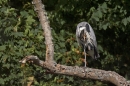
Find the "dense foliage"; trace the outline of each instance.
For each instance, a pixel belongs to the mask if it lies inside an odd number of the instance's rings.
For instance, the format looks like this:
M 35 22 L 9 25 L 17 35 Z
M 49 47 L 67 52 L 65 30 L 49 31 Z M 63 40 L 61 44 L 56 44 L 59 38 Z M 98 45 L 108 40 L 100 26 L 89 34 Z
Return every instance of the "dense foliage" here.
M 120 0 L 122 1 L 114 0 L 56 0 L 44 0 L 45 7 L 48 14 L 48 16 L 52 30 L 53 39 L 55 50 L 55 54 L 54 52 L 56 62 L 61 64 L 68 65 L 73 65 L 84 66 L 84 61 L 83 63 L 84 56 L 81 49 L 78 45 L 75 38 L 75 32 L 77 24 L 82 21 L 86 21 L 90 23 L 94 30 L 97 38 L 99 53 L 100 51 L 100 59 L 92 61 L 89 55 L 87 59 L 88 67 L 114 71 L 120 74 L 126 78 L 126 79 L 130 79 L 130 59 L 129 55 L 130 51 L 130 15 L 129 17 L 130 11 L 129 9 L 130 5 L 130 0 Z M 0 86 L 25 86 L 29 81 L 29 77 L 33 78 L 34 86 L 80 86 L 106 86 L 110 83 L 103 83 L 98 81 L 88 80 L 81 79 L 81 78 L 62 75 L 58 75 L 48 74 L 45 70 L 41 68 L 31 64 L 21 65 L 19 62 L 24 56 L 32 54 L 41 57 L 39 58 L 45 60 L 45 47 L 44 38 L 40 23 L 37 16 L 36 11 L 35 13 L 32 3 L 31 5 L 31 0 L 1 0 L 0 3 L 0 64 L 1 68 L 0 73 Z

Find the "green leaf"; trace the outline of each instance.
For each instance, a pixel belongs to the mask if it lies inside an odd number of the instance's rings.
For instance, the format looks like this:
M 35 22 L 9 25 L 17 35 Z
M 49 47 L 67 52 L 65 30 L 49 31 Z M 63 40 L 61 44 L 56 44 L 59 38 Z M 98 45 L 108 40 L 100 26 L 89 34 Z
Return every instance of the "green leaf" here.
M 4 51 L 6 48 L 6 46 L 4 45 L 2 46 L 0 46 L 0 51 Z
M 0 78 L 0 84 L 4 85 L 5 84 L 4 79 Z
M 103 12 L 106 13 L 107 13 L 107 6 L 106 2 L 104 2 L 101 7 Z
M 102 18 L 102 14 L 101 10 L 98 10 L 97 15 L 98 13 L 99 18 Z
M 122 21 L 122 22 L 126 27 L 127 23 L 127 18 L 124 18 Z
M 24 11 L 21 11 L 20 13 L 22 17 L 27 17 L 28 16 L 28 12 Z
M 38 36 L 38 39 L 41 40 L 45 37 L 42 36 Z
M 99 21 L 99 18 L 98 17 L 94 17 L 95 20 L 98 21 Z
M 10 64 L 4 64 L 3 66 L 9 69 L 10 68 Z
M 127 20 L 130 24 L 130 15 L 127 19 Z
M 102 5 L 102 8 L 107 9 L 107 5 L 105 1 Z
M 62 43 L 59 43 L 60 48 L 61 47 L 65 47 L 65 44 L 61 42 Z
M 108 25 L 108 23 L 104 24 L 102 27 L 105 31 L 107 29 Z
M 17 38 L 18 37 L 23 37 L 23 35 L 24 37 L 23 32 L 13 32 L 12 35 L 13 35 Z
M 74 81 L 72 77 L 68 77 L 68 81 L 71 82 L 73 82 Z
M 103 51 L 103 49 L 101 45 L 98 45 L 98 51 L 99 49 L 102 53 Z
M 34 22 L 35 22 L 35 21 L 32 16 L 28 16 L 26 22 L 26 23 L 30 25 L 31 24 Z

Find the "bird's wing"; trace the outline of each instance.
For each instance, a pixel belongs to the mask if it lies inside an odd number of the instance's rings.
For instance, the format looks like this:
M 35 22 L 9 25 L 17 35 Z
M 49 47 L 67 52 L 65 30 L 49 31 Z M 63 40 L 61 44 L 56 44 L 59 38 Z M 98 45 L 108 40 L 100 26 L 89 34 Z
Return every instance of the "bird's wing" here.
M 90 32 L 89 33 L 91 37 L 91 40 L 95 47 L 97 48 L 97 43 L 96 39 L 95 34 L 91 26 L 89 24 Z
M 89 35 L 90 33 L 91 37 L 91 40 L 94 46 L 94 50 L 93 51 L 95 55 L 94 56 L 95 59 L 99 57 L 100 57 L 98 53 L 97 47 L 97 43 L 95 34 L 91 26 L 88 24 L 90 29 Z

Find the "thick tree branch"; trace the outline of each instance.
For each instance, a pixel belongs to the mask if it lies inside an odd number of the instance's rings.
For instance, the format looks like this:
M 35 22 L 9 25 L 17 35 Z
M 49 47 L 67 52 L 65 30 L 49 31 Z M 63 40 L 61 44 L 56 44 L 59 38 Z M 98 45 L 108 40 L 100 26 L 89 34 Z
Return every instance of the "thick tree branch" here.
M 73 76 L 77 76 L 83 78 L 89 79 L 93 79 L 97 80 L 110 82 L 118 86 L 130 86 L 130 83 L 127 82 L 127 80 L 115 72 L 109 71 L 107 71 L 96 69 L 85 67 L 72 66 L 68 66 L 52 63 L 50 65 L 50 63 L 42 61 L 36 56 L 31 56 L 33 55 L 29 56 L 28 56 L 24 58 L 19 62 L 23 63 L 27 63 L 25 62 L 30 61 L 37 65 L 49 70 L 54 73 L 59 74 L 69 75 Z
M 35 11 L 37 11 L 40 22 L 41 22 L 42 28 L 44 31 L 45 38 L 46 50 L 46 61 L 53 61 L 54 49 L 54 47 L 52 41 L 51 28 L 50 30 L 49 22 L 47 18 L 47 14 L 44 8 L 44 6 L 41 1 L 42 0 L 33 0 L 33 4 L 34 4 Z
M 33 0 L 33 3 L 38 14 L 40 22 L 41 22 L 42 27 L 44 31 L 45 38 L 46 50 L 46 60 L 44 61 L 40 60 L 37 56 L 32 56 L 34 55 L 27 56 L 20 61 L 22 63 L 27 63 L 25 62 L 30 61 L 37 65 L 49 70 L 54 73 L 59 74 L 69 75 L 76 76 L 83 78 L 89 79 L 93 79 L 97 80 L 106 81 L 110 82 L 118 86 L 130 86 L 130 82 L 129 84 L 126 79 L 118 74 L 114 72 L 110 71 L 107 71 L 96 69 L 84 67 L 72 66 L 68 66 L 57 64 L 53 59 L 54 52 L 54 48 L 52 40 L 51 31 L 48 20 L 47 21 L 47 16 L 45 11 L 44 6 L 41 1 L 42 0 Z

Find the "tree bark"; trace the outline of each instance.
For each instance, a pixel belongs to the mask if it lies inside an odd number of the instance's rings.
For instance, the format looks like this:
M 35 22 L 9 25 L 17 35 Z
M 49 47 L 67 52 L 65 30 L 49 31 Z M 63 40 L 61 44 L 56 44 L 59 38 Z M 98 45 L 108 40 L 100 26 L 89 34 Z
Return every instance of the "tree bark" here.
M 85 67 L 73 66 L 69 66 L 58 64 L 55 62 L 53 58 L 54 54 L 54 48 L 53 44 L 52 39 L 51 31 L 48 19 L 47 18 L 46 12 L 44 8 L 44 6 L 41 1 L 42 0 L 33 0 L 34 8 L 35 6 L 35 11 L 37 11 L 40 22 L 41 22 L 42 28 L 44 31 L 45 40 L 46 48 L 46 57 L 45 61 L 40 60 L 37 56 L 30 55 L 25 57 L 21 60 L 19 61 L 22 63 L 27 63 L 25 62 L 30 61 L 34 63 L 34 64 L 42 67 L 49 70 L 54 73 L 59 74 L 69 75 L 73 76 L 77 76 L 82 78 L 91 79 L 97 80 L 110 82 L 118 86 L 130 86 L 130 84 L 126 79 L 115 72 L 102 70 L 98 69 L 91 68 Z
M 20 61 L 22 63 L 27 63 L 25 62 L 30 61 L 37 65 L 49 70 L 54 73 L 57 74 L 69 75 L 73 76 L 77 76 L 82 78 L 91 79 L 97 80 L 110 82 L 118 86 L 130 86 L 130 84 L 126 79 L 115 72 L 111 71 L 107 71 L 103 70 L 90 68 L 86 67 L 70 66 L 62 65 L 54 63 L 49 63 L 45 61 L 40 60 L 37 56 L 29 55 L 31 56 L 27 56 Z
M 46 50 L 46 61 L 55 61 L 53 59 L 54 51 L 54 47 L 52 41 L 51 29 L 49 23 L 46 11 L 45 12 L 44 6 L 41 1 L 42 0 L 33 0 L 34 8 L 35 10 L 38 14 L 39 19 L 42 26 L 42 28 L 44 31 L 45 38 Z

